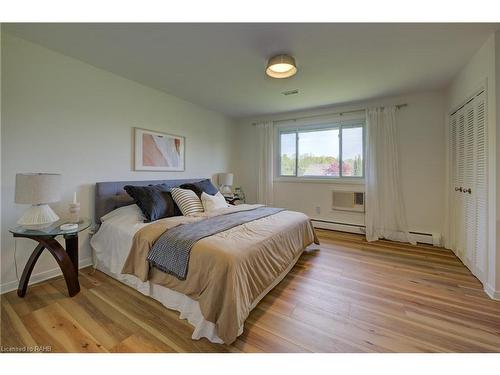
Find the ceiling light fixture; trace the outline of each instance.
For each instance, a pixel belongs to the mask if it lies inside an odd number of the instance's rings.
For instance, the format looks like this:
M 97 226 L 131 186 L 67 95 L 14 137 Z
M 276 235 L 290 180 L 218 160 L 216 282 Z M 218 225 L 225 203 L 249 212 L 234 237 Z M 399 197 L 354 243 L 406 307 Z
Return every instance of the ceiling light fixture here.
M 292 76 L 296 74 L 297 70 L 295 61 L 293 57 L 289 55 L 281 54 L 283 55 L 278 55 L 273 57 L 269 59 L 266 71 L 267 75 L 273 78 L 287 78 Z

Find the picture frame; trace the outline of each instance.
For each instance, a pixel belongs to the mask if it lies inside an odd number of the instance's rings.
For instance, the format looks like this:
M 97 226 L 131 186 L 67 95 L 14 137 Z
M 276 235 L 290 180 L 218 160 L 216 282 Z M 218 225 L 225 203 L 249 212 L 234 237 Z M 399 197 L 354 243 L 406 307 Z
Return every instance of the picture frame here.
M 134 130 L 134 170 L 139 171 L 185 171 L 185 137 L 177 135 L 135 127 Z

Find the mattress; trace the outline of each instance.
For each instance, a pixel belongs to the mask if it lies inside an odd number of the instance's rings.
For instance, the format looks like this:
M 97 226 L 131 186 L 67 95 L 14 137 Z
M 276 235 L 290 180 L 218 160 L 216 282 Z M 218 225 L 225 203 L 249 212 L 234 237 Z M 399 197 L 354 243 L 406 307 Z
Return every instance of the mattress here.
M 143 223 L 144 218 L 136 204 L 119 208 L 104 217 L 98 232 L 93 236 L 90 242 L 94 252 L 96 268 L 111 277 L 162 303 L 165 307 L 178 311 L 180 319 L 186 319 L 194 328 L 192 339 L 199 339 L 203 337 L 214 343 L 224 343 L 216 334 L 215 324 L 204 319 L 199 307 L 198 302 L 183 294 L 162 286 L 153 284 L 148 281 L 143 282 L 133 275 L 126 275 L 121 273 L 122 268 L 129 253 L 134 235 L 140 229 L 149 224 Z
M 102 223 L 98 231 L 92 238 L 90 243 L 94 251 L 96 268 L 117 280 L 158 301 L 168 308 L 178 311 L 180 319 L 186 319 L 194 328 L 192 339 L 199 339 L 203 337 L 214 343 L 223 343 L 222 339 L 217 335 L 217 328 L 215 324 L 205 319 L 201 311 L 199 302 L 181 293 L 164 286 L 147 281 L 143 282 L 134 275 L 126 275 L 121 273 L 126 260 L 129 254 L 134 236 L 137 232 L 148 224 L 143 223 L 144 218 L 136 204 L 119 208 L 102 217 Z M 284 278 L 302 254 L 298 254 L 282 273 L 257 297 L 251 307 L 253 309 L 262 298 Z M 169 218 L 174 226 L 178 222 L 190 222 L 188 217 Z M 243 323 L 238 330 L 238 336 L 243 332 Z

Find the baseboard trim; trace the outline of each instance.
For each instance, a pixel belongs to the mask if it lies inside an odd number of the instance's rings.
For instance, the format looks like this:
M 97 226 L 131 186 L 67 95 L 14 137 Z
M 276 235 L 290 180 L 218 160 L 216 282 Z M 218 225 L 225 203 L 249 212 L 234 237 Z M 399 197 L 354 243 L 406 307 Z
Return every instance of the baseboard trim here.
M 441 242 L 440 237 L 439 235 L 435 235 L 424 233 L 416 232 L 412 232 L 410 231 L 409 233 L 417 243 L 427 244 L 439 247 L 441 246 Z
M 360 234 L 365 234 L 365 228 L 362 226 L 351 224 L 341 223 L 322 220 L 312 219 L 313 228 L 332 230 Z
M 37 284 L 38 283 L 52 278 L 63 274 L 59 267 L 48 270 L 40 272 L 36 274 L 31 274 L 29 285 Z M 0 285 L 0 295 L 17 289 L 20 281 L 15 280 Z M 93 264 L 92 257 L 87 258 L 79 260 L 79 269 L 89 266 Z
M 500 301 L 500 291 L 495 290 L 494 288 L 489 285 L 484 285 L 484 290 L 485 292 L 491 299 Z
M 345 223 L 335 222 L 326 220 L 316 219 L 311 219 L 314 227 L 320 229 L 324 229 L 345 232 L 360 234 L 365 235 L 365 227 L 364 225 Z M 426 233 L 416 232 L 409 232 L 417 243 L 429 244 L 435 246 L 440 246 L 440 235 Z

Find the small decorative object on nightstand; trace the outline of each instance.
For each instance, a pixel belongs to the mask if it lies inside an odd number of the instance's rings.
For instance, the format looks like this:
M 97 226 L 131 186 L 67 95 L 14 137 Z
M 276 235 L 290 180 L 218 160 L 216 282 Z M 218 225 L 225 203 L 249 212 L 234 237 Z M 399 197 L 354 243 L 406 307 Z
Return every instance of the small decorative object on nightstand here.
M 77 196 L 75 191 L 73 197 L 73 202 L 69 204 L 69 214 L 70 214 L 69 218 L 69 222 L 72 223 L 78 223 L 80 220 L 79 214 L 80 210 L 80 204 L 81 203 L 77 202 Z
M 231 196 L 233 197 L 226 196 L 225 198 L 226 202 L 232 205 L 236 205 L 238 204 L 239 198 L 236 196 Z
M 44 249 L 47 249 L 54 257 L 62 271 L 71 298 L 80 291 L 80 286 L 78 280 L 78 233 L 86 229 L 91 225 L 89 219 L 82 219 L 75 229 L 69 230 L 62 230 L 61 226 L 65 221 L 57 221 L 48 227 L 35 230 L 19 226 L 8 230 L 16 237 L 28 238 L 38 242 L 38 244 L 31 255 L 23 271 L 17 293 L 19 297 L 25 297 L 30 276 L 37 261 Z M 56 239 L 60 235 L 64 236 L 66 250 Z
M 245 203 L 245 196 L 243 191 L 240 187 L 236 187 L 233 194 L 229 196 L 225 196 L 226 202 L 232 205 L 236 205 Z
M 243 189 L 240 187 L 236 187 L 234 192 L 235 198 L 238 198 L 241 203 L 246 203 L 245 196 Z

